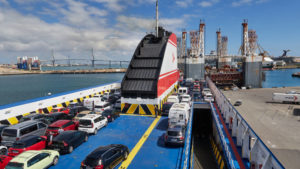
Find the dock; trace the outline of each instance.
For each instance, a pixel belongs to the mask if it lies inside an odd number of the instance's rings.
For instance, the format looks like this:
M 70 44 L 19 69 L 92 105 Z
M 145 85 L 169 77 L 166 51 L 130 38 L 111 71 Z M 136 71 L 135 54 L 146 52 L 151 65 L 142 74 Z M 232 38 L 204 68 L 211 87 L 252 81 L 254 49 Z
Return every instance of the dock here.
M 300 118 L 293 115 L 293 108 L 300 108 L 300 105 L 294 104 L 286 104 L 276 103 L 272 101 L 272 94 L 276 92 L 279 93 L 284 93 L 292 90 L 296 91 L 300 91 L 300 87 L 288 87 L 284 88 L 266 88 L 254 89 L 231 91 L 223 91 L 224 94 L 230 101 L 233 105 L 237 100 L 242 100 L 242 105 L 234 107 L 240 112 L 243 117 L 255 131 L 257 135 L 261 138 L 268 147 L 282 163 L 286 168 L 293 169 L 298 169 L 300 165 L 300 146 Z

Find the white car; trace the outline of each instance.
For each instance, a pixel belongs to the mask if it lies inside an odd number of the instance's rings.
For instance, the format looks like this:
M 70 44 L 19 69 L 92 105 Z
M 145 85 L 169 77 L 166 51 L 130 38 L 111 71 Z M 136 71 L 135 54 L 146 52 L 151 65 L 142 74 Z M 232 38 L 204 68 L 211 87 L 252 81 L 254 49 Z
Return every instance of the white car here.
M 101 114 L 104 110 L 111 109 L 111 106 L 109 102 L 100 102 L 96 104 L 95 103 L 95 107 L 94 111 L 99 112 L 101 112 Z
M 184 94 L 185 95 L 181 95 L 181 103 L 186 103 L 190 105 L 191 105 L 191 99 L 190 95 Z
M 78 130 L 80 131 L 84 131 L 91 134 L 97 134 L 98 130 L 102 128 L 103 127 L 107 126 L 108 122 L 107 118 L 98 114 L 89 114 L 79 119 L 79 125 Z
M 214 99 L 212 94 L 211 93 L 207 93 L 204 97 L 204 101 L 207 102 L 214 102 Z
M 211 90 L 208 88 L 204 88 L 202 92 L 202 95 L 205 96 L 207 96 L 205 95 L 211 93 Z

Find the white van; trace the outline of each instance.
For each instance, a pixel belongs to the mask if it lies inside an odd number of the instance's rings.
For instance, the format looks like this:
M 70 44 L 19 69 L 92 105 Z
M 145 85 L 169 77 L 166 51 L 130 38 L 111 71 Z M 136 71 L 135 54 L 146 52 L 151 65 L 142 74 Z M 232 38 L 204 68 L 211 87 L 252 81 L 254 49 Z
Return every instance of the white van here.
M 176 95 L 172 95 L 168 97 L 167 102 L 174 103 L 179 103 L 179 99 L 177 95 L 175 96 Z
M 180 87 L 178 90 L 178 94 L 180 95 L 184 94 L 188 94 L 188 88 L 186 87 Z
M 169 126 L 173 126 L 178 125 L 186 126 L 189 118 L 190 106 L 186 103 L 174 103 L 169 111 L 168 119 L 169 125 Z
M 91 98 L 84 99 L 83 104 L 83 106 L 88 108 L 88 109 L 92 110 L 96 104 L 101 104 L 99 103 L 104 102 L 104 100 L 101 95 L 96 95 Z

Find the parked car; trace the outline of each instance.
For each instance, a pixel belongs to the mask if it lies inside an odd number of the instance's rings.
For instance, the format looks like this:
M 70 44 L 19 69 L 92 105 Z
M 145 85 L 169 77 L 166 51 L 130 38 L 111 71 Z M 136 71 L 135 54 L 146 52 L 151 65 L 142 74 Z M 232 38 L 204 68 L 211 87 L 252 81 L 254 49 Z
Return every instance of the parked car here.
M 69 114 L 70 110 L 69 108 L 61 107 L 58 107 L 54 108 L 51 110 L 49 114 L 61 112 L 67 114 Z
M 167 102 L 163 104 L 162 111 L 162 115 L 167 115 L 168 117 L 169 111 L 174 103 L 172 102 Z
M 102 112 L 107 109 L 110 109 L 111 107 L 109 102 L 100 102 L 96 104 L 95 103 L 95 107 L 94 111 L 98 112 Z
M 71 120 L 59 120 L 55 122 L 48 126 L 48 128 L 46 132 L 46 135 L 53 135 L 54 137 L 58 135 L 60 132 L 70 130 L 76 130 L 78 127 L 78 122 L 75 122 Z
M 21 139 L 26 136 L 31 135 L 41 136 L 45 135 L 46 129 L 47 129 L 47 125 L 39 121 L 29 120 L 31 121 L 27 121 L 5 128 L 2 132 L 2 145 L 9 147 L 13 145 L 14 142 Z
M 165 134 L 165 145 L 167 146 L 171 144 L 178 145 L 184 146 L 182 145 L 184 145 L 185 135 L 185 127 L 181 125 L 177 125 L 175 126 L 167 129 L 167 130 Z
M 204 97 L 204 101 L 207 102 L 214 102 L 214 98 L 212 94 L 211 93 L 207 93 Z
M 32 114 L 22 117 L 19 121 L 19 123 L 26 121 L 33 120 L 38 120 L 45 117 L 45 114 L 41 114 L 37 113 L 38 114 Z
M 0 169 L 4 169 L 7 164 L 13 159 L 13 157 L 5 155 L 0 155 Z
M 179 103 L 179 97 L 176 95 L 172 95 L 167 98 L 167 102 L 178 103 Z
M 113 107 L 115 110 L 116 111 L 120 113 L 121 111 L 121 99 L 118 99 L 114 105 Z
M 79 131 L 83 131 L 91 134 L 92 133 L 96 135 L 98 130 L 105 126 L 107 126 L 108 122 L 107 118 L 98 114 L 89 114 L 79 119 L 79 125 L 78 129 Z
M 234 104 L 234 106 L 238 106 L 242 105 L 242 101 L 241 100 L 237 100 Z
M 32 150 L 41 150 L 46 148 L 47 142 L 47 137 L 45 136 L 38 136 L 30 135 L 25 137 L 13 143 L 12 148 L 11 146 L 8 150 L 8 155 L 13 157 L 18 155 L 25 151 Z
M 69 110 L 70 109 L 74 107 L 83 106 L 83 104 L 79 102 L 71 102 L 68 106 Z
M 111 95 L 109 96 L 107 101 L 111 104 L 115 104 L 116 102 L 119 98 L 119 97 L 115 95 Z
M 62 120 L 71 120 L 72 118 L 72 117 L 64 113 L 59 112 L 57 113 L 50 114 L 46 116 L 45 117 L 43 121 L 44 122 L 48 124 L 51 124 L 55 122 L 55 121 Z
M 74 118 L 75 121 L 79 121 L 79 119 L 89 114 L 95 114 L 90 112 L 93 112 L 89 110 L 86 111 L 83 111 L 77 114 Z M 100 114 L 100 113 L 99 112 L 99 114 Z
M 205 95 L 210 93 L 211 95 L 211 90 L 208 88 L 204 88 L 202 91 L 202 96 L 207 96 Z
M 28 150 L 30 151 L 26 151 L 17 156 L 10 161 L 5 168 L 6 169 L 38 169 L 47 168 L 53 165 L 53 166 L 57 164 L 58 162 L 59 157 L 59 153 L 57 151 L 51 150 L 38 150 L 40 151 L 34 150 Z
M 71 107 L 70 110 L 69 114 L 71 117 L 75 117 L 77 114 L 83 111 L 85 111 L 89 110 L 89 109 L 83 106 L 73 106 L 75 107 Z
M 48 147 L 51 149 L 57 150 L 61 153 L 70 153 L 77 147 L 88 140 L 88 133 L 82 131 L 70 130 L 69 131 L 65 131 L 61 132 L 58 136 L 54 137 L 50 142 Z
M 113 109 L 106 109 L 108 110 L 105 110 L 102 112 L 102 116 L 106 117 L 108 121 L 109 122 L 113 122 L 116 118 L 120 116 L 120 112 L 117 111 Z
M 2 125 L 1 123 L 0 128 L 0 143 L 2 140 L 1 134 L 3 130 L 4 129 L 7 127 L 9 126 L 7 125 Z
M 110 169 L 114 168 L 121 162 L 127 159 L 129 152 L 129 150 L 127 146 L 119 144 L 114 144 L 110 145 L 104 146 L 99 147 L 92 152 L 82 161 L 80 169 L 97 169 L 110 168 Z

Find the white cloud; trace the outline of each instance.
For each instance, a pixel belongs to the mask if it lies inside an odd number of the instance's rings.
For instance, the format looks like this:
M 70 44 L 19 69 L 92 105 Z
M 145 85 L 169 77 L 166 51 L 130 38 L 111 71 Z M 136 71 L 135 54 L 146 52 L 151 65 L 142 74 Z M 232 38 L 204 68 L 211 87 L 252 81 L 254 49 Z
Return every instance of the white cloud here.
M 125 7 L 126 6 L 121 5 L 119 1 L 120 0 L 93 0 L 93 1 L 104 4 L 105 7 L 113 11 L 117 12 L 121 12 Z
M 269 0 L 241 0 L 233 2 L 232 1 L 232 6 L 235 7 L 237 7 L 245 5 L 250 5 L 254 3 L 257 4 L 265 3 L 271 1 Z
M 186 8 L 193 3 L 193 0 L 179 0 L 175 1 L 176 5 L 180 6 L 178 7 Z
M 201 1 L 199 4 L 200 6 L 205 8 L 206 7 L 210 7 L 218 3 L 220 1 L 218 0 L 210 0 L 206 1 Z

